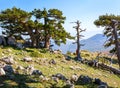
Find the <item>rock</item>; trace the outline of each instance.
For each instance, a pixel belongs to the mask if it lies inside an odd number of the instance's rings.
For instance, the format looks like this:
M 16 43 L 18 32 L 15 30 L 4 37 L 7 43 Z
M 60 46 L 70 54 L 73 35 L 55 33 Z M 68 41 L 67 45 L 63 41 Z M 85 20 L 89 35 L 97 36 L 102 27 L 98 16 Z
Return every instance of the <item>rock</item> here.
M 103 82 L 98 78 L 95 78 L 94 83 L 98 85 L 104 85 L 108 86 L 107 83 Z
M 24 67 L 20 66 L 19 67 L 18 65 L 17 70 L 24 70 Z
M 16 44 L 16 42 L 15 37 L 11 36 L 9 37 L 8 38 L 8 42 L 7 40 L 8 45 L 15 46 Z
M 60 73 L 56 73 L 58 74 L 53 75 L 53 77 L 56 77 L 60 79 L 60 80 L 64 80 L 64 81 L 68 79 L 63 75 Z
M 33 70 L 32 75 L 43 75 L 41 71 L 37 70 Z
M 4 72 L 3 68 L 0 68 L 0 76 L 5 75 L 5 70 Z
M 72 75 L 70 81 L 73 83 L 77 81 L 78 79 L 78 78 L 77 74 L 73 74 L 75 75 Z
M 65 59 L 69 61 L 71 60 L 71 57 L 70 56 L 66 56 L 66 58 Z
M 109 88 L 105 85 L 101 85 L 96 88 Z
M 78 79 L 76 83 L 76 84 L 80 85 L 78 84 L 83 85 L 89 84 L 93 81 L 92 80 L 91 78 L 87 76 L 81 75 Z
M 23 49 L 24 48 L 22 43 L 17 43 L 16 46 L 18 49 Z
M 53 64 L 56 65 L 56 61 L 53 59 L 52 58 L 49 62 L 49 64 Z
M 14 62 L 14 61 L 13 57 L 9 56 L 11 57 L 6 57 L 2 58 L 2 62 L 3 61 L 7 64 L 13 64 Z
M 23 61 L 30 62 L 32 61 L 32 58 L 30 57 L 25 57 L 24 56 Z
M 58 77 L 54 77 L 53 75 L 52 80 L 53 80 L 58 83 L 59 82 L 59 78 Z
M 35 70 L 33 66 L 29 66 L 24 69 L 26 71 L 24 72 L 31 75 L 33 71 L 34 70 Z
M 96 78 L 95 77 L 94 83 L 98 85 L 100 85 L 102 81 L 100 79 Z
M 73 86 L 75 85 L 71 83 L 69 79 L 68 81 L 67 79 L 65 88 L 76 88 Z
M 0 61 L 0 68 L 3 68 L 6 64 L 5 63 Z
M 14 73 L 14 71 L 11 65 L 7 65 L 3 68 L 5 72 L 12 74 Z

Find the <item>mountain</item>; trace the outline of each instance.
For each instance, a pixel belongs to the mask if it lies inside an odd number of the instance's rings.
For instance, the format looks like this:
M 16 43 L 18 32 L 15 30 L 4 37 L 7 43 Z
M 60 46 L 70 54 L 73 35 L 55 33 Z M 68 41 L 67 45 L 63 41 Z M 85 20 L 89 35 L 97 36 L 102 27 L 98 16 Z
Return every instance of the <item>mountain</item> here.
M 102 34 L 97 34 L 87 39 L 79 41 L 82 42 L 80 43 L 85 45 L 83 46 L 81 46 L 82 51 L 83 50 L 87 50 L 92 52 L 99 51 L 107 51 L 111 49 L 109 48 L 104 48 L 104 46 L 103 46 L 105 41 L 106 41 L 107 38 Z M 61 46 L 54 45 L 53 49 L 58 49 L 62 50 L 63 53 L 66 53 L 67 51 L 74 52 L 76 51 L 76 44 L 73 44 L 73 42 L 69 40 L 68 40 L 66 44 L 61 44 Z

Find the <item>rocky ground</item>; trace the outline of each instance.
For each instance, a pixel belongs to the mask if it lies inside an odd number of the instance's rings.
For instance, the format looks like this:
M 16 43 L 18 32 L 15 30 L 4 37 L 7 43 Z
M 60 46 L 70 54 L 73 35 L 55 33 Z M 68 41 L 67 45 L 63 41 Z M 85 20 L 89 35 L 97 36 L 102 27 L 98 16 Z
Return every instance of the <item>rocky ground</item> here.
M 64 55 L 60 52 L 62 51 L 56 51 L 50 52 L 44 49 L 33 49 L 27 48 L 23 50 L 16 49 L 9 47 L 1 47 L 0 50 L 0 88 L 116 88 L 114 87 L 119 88 L 120 86 L 120 76 L 108 71 L 99 69 L 94 67 L 91 67 L 87 65 L 75 60 L 74 57 L 74 55 Z M 92 59 L 96 56 L 87 52 L 85 54 L 85 51 L 82 55 L 83 57 L 87 59 Z M 115 65 L 116 68 L 119 66 Z

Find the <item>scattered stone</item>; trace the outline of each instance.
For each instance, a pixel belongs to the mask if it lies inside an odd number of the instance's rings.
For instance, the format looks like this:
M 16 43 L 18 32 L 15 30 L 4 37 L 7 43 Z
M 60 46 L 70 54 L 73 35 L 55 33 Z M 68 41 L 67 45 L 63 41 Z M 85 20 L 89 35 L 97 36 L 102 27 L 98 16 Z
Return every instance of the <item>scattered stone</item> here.
M 99 78 L 95 78 L 94 83 L 98 85 L 101 85 L 101 81 L 102 82 Z
M 12 74 L 14 73 L 14 71 L 11 65 L 7 65 L 3 68 L 5 72 Z
M 18 65 L 17 70 L 24 70 L 24 67 L 20 66 L 19 67 Z
M 83 85 L 89 84 L 93 81 L 92 80 L 91 78 L 87 76 L 81 75 L 78 79 L 76 83 L 76 84 L 80 85 L 78 84 Z
M 33 70 L 32 75 L 43 75 L 41 71 L 37 70 Z
M 49 64 L 53 64 L 56 65 L 56 61 L 53 59 L 52 58 L 49 62 Z
M 78 79 L 78 78 L 77 74 L 73 74 L 75 75 L 72 75 L 70 81 L 72 82 L 70 83 L 75 83 Z
M 16 46 L 16 41 L 15 37 L 11 36 L 12 37 L 8 37 L 8 42 L 7 40 L 8 45 L 14 46 L 15 44 Z
M 75 70 L 84 70 L 78 66 L 70 66 L 70 69 Z
M 2 62 L 3 61 L 7 64 L 13 64 L 14 62 L 14 61 L 13 57 L 9 56 L 10 57 L 6 57 L 2 58 Z
M 70 56 L 66 56 L 66 58 L 65 59 L 69 61 L 71 60 L 71 57 Z
M 108 86 L 107 83 L 103 82 L 98 78 L 95 78 L 94 83 L 98 85 L 104 85 Z
M 59 78 L 57 77 L 52 76 L 52 80 L 53 80 L 58 83 L 59 82 Z
M 5 75 L 5 72 L 3 68 L 0 68 L 0 76 Z
M 18 49 L 23 49 L 24 48 L 22 43 L 17 43 L 16 46 Z
M 68 80 L 67 79 L 65 88 L 75 88 L 74 85 L 75 84 L 73 84 Z
M 99 88 L 109 88 L 105 85 L 101 85 L 99 86 L 97 87 Z
M 30 57 L 25 57 L 24 56 L 23 61 L 30 62 L 32 61 L 32 58 Z
M 68 79 L 63 75 L 61 73 L 57 73 L 57 74 L 51 76 L 59 78 L 60 80 L 64 80 L 64 81 Z
M 35 70 L 33 66 L 29 65 L 31 66 L 29 66 L 24 69 L 26 71 L 24 72 L 31 75 L 33 71 L 34 70 Z

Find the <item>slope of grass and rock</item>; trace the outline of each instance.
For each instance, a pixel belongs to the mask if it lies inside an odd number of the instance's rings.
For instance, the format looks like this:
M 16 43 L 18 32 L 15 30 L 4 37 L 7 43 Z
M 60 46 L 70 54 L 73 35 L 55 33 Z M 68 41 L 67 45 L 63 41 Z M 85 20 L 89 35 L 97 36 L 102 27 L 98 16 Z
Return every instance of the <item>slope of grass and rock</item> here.
M 66 55 L 64 55 L 60 52 L 62 51 L 55 51 L 51 52 L 46 49 L 42 49 L 28 48 L 22 50 L 14 48 L 8 47 L 1 47 L 0 50 L 0 88 L 98 88 L 103 88 L 104 85 L 104 88 L 115 88 L 120 87 L 120 76 L 113 73 L 109 71 L 96 68 L 80 62 L 75 60 L 75 55 L 70 53 Z M 94 59 L 95 58 L 97 54 L 96 53 L 92 53 L 87 51 L 84 51 L 81 53 L 83 58 L 90 60 Z M 117 63 L 112 65 L 117 69 L 118 67 Z

